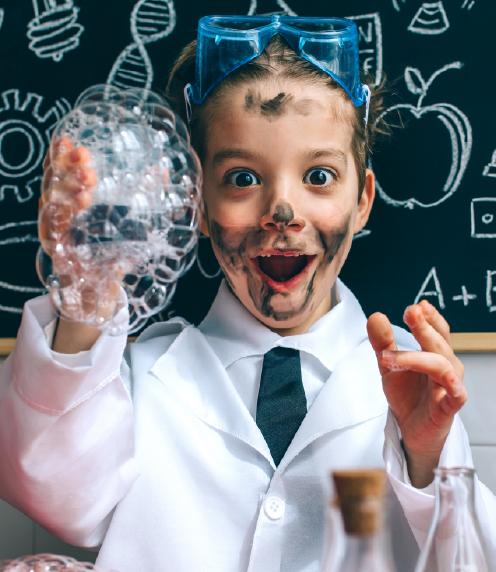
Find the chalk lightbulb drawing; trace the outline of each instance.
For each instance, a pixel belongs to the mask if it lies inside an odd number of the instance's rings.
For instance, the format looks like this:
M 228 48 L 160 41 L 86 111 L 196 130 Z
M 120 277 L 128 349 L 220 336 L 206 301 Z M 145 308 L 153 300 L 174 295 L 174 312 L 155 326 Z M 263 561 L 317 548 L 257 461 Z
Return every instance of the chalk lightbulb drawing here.
M 29 46 L 39 58 L 50 58 L 59 63 L 67 52 L 79 46 L 79 38 L 84 29 L 77 21 L 79 8 L 75 6 L 71 0 L 32 0 L 35 17 L 29 22 L 27 35 L 30 41 Z
M 136 87 L 150 90 L 153 80 L 153 70 L 151 61 L 145 47 L 149 43 L 154 42 L 169 35 L 175 27 L 176 17 L 173 0 L 140 0 L 135 5 L 131 13 L 130 24 L 133 42 L 124 48 L 116 60 L 105 83 L 121 88 L 129 88 Z
M 417 105 L 399 104 L 386 109 L 376 120 L 379 121 L 389 114 L 396 113 L 403 117 L 411 115 L 415 121 L 422 120 L 433 115 L 445 126 L 449 134 L 451 145 L 451 163 L 448 175 L 441 190 L 436 190 L 428 201 L 420 200 L 414 196 L 403 199 L 393 198 L 394 191 L 384 189 L 377 179 L 376 184 L 379 196 L 387 203 L 393 206 L 400 206 L 412 209 L 416 206 L 429 208 L 436 206 L 447 200 L 459 187 L 470 157 L 472 145 L 472 129 L 467 117 L 454 105 L 447 103 L 437 103 L 426 106 L 421 105 L 433 81 L 441 74 L 450 69 L 459 69 L 463 66 L 461 62 L 455 62 L 445 66 L 438 70 L 425 82 L 419 70 L 412 67 L 407 67 L 404 74 L 406 85 L 411 93 L 418 96 Z M 422 166 L 428 173 L 428 167 Z M 386 119 L 387 124 L 393 123 Z M 397 188 L 401 188 L 400 181 Z M 434 168 L 439 168 L 437 164 Z

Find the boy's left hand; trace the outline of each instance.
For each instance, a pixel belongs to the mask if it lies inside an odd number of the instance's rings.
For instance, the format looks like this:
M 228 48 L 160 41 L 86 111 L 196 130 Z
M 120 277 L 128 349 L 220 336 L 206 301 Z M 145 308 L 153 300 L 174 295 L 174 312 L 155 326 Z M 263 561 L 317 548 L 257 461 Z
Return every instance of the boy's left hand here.
M 467 395 L 463 382 L 463 364 L 456 356 L 451 346 L 449 324 L 430 303 L 424 300 L 408 307 L 404 314 L 404 320 L 421 347 L 421 351 L 398 351 L 390 322 L 384 314 L 376 313 L 368 318 L 367 328 L 370 341 L 376 354 L 386 397 L 401 431 L 410 478 L 413 485 L 419 488 L 427 486 L 433 479 L 433 469 L 437 466 L 441 452 L 456 413 L 466 401 Z

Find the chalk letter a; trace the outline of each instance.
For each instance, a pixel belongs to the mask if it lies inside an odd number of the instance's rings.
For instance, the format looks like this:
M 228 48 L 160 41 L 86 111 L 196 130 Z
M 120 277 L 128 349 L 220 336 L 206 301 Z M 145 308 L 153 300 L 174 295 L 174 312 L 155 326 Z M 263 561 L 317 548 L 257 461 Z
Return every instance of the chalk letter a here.
M 444 309 L 445 307 L 444 297 L 437 274 L 436 268 L 432 267 L 424 281 L 415 299 L 414 303 L 418 303 L 421 298 L 436 297 L 438 301 L 438 305 L 440 309 Z M 428 289 L 433 287 L 433 285 L 434 289 Z

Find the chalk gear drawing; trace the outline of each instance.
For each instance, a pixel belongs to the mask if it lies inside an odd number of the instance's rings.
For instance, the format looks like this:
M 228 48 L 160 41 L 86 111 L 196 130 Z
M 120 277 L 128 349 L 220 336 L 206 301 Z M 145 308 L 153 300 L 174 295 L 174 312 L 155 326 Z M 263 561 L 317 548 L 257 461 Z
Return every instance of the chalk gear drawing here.
M 0 96 L 0 174 L 4 179 L 4 183 L 0 187 L 0 203 L 9 193 L 13 193 L 19 203 L 23 203 L 32 198 L 39 188 L 41 164 L 47 148 L 53 127 L 71 109 L 68 101 L 62 98 L 57 100 L 44 114 L 40 111 L 43 100 L 42 96 L 32 93 L 28 93 L 23 96 L 16 88 L 3 92 Z M 18 147 L 24 150 L 24 156 L 16 156 L 15 160 L 6 150 Z

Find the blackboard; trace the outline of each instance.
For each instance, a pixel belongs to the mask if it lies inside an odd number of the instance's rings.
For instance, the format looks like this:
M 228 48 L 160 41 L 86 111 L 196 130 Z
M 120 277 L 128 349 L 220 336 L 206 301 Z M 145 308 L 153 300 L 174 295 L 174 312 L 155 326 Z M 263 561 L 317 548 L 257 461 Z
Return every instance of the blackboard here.
M 493 103 L 493 23 L 496 18 L 496 3 L 479 0 L 445 0 L 426 2 L 418 0 L 259 0 L 194 2 L 181 0 L 3 0 L 0 9 L 0 338 L 14 338 L 19 324 L 22 305 L 29 298 L 43 292 L 34 269 L 37 207 L 42 162 L 52 127 L 70 107 L 79 93 L 89 85 L 106 82 L 136 85 L 137 80 L 162 92 L 170 66 L 182 46 L 195 36 L 196 20 L 206 13 L 259 13 L 282 12 L 301 15 L 331 15 L 353 17 L 359 27 L 362 65 L 377 83 L 386 73 L 392 89 L 386 98 L 388 121 L 405 126 L 379 145 L 372 161 L 378 180 L 378 195 L 370 222 L 356 239 L 342 276 L 359 298 L 367 313 L 381 309 L 400 324 L 404 307 L 422 294 L 440 307 L 456 332 L 496 332 L 496 172 L 495 107 Z M 200 240 L 198 264 L 180 282 L 173 302 L 164 315 L 180 314 L 197 323 L 205 313 L 221 279 L 207 240 Z M 132 76 L 129 72 L 129 57 L 136 57 L 139 74 Z

